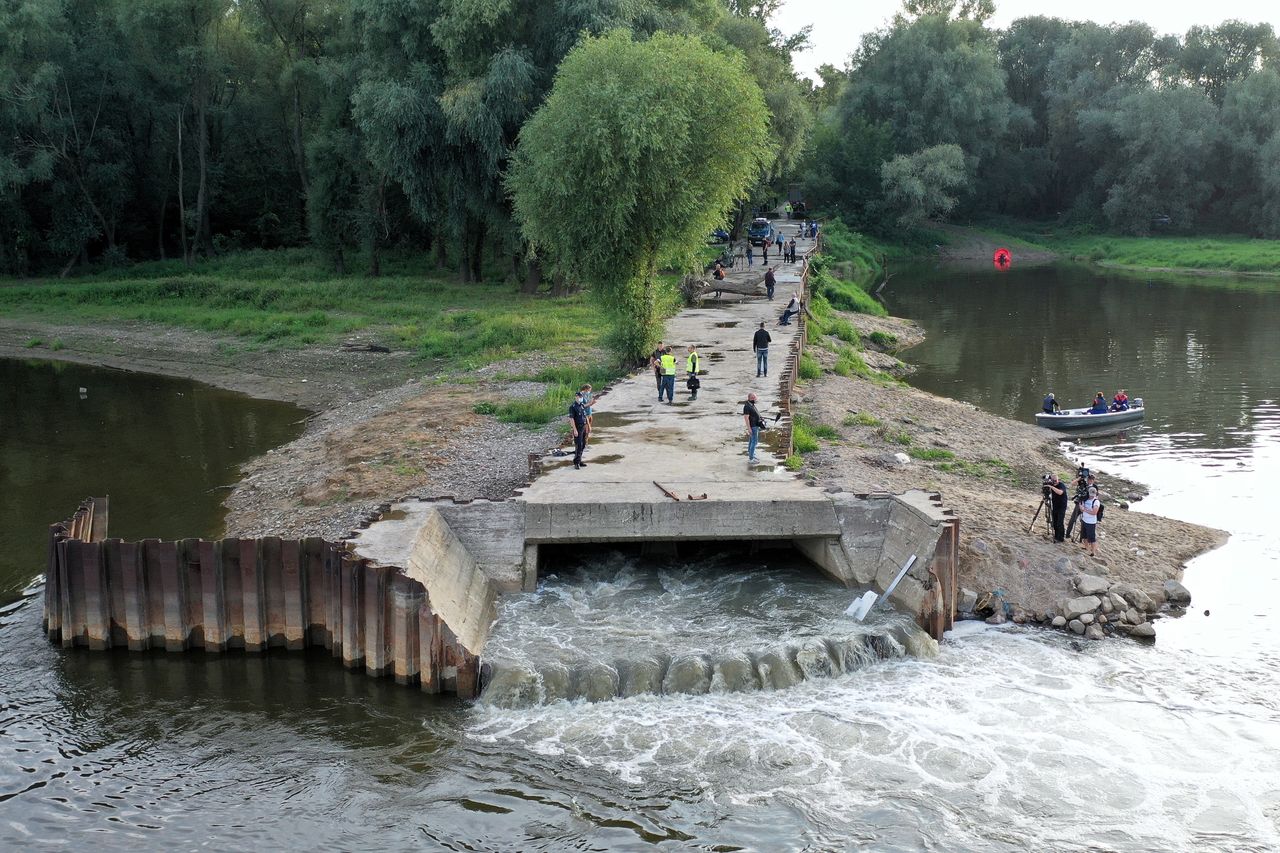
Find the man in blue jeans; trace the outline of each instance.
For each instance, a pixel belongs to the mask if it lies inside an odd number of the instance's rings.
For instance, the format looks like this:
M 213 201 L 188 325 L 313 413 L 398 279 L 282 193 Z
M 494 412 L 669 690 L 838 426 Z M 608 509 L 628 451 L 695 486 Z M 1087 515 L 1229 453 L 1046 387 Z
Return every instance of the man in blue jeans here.
M 743 408 L 744 422 L 749 436 L 748 447 L 748 463 L 752 464 L 758 461 L 755 455 L 762 423 L 761 417 L 756 407 L 757 397 L 756 393 L 750 393 Z
M 753 349 L 756 355 L 757 363 L 757 377 L 767 376 L 768 366 L 768 347 L 771 341 L 771 336 L 765 328 L 766 323 L 762 321 L 758 330 L 754 333 L 753 342 Z

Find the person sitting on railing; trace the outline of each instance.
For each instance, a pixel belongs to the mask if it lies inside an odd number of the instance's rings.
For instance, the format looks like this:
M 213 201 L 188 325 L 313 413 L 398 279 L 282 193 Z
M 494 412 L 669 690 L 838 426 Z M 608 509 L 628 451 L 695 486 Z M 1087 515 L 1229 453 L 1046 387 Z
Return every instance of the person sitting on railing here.
M 790 318 L 799 313 L 799 297 L 798 292 L 793 292 L 792 296 L 779 321 L 779 325 L 790 325 Z

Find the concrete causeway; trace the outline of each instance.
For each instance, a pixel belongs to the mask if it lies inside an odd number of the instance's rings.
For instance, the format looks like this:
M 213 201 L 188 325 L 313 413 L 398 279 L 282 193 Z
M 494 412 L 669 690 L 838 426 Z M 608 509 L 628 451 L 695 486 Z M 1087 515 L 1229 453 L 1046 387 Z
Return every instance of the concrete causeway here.
M 802 267 L 814 241 L 797 238 L 797 263 L 774 263 L 777 285 L 773 302 L 764 298 L 763 276 L 767 266 L 759 262 L 748 268 L 743 261 L 728 272 L 727 280 L 760 285 L 760 297 L 707 299 L 703 307 L 687 309 L 669 321 L 662 341 L 672 346 L 678 367 L 675 404 L 658 403 L 656 384 L 651 370 L 628 376 L 597 398 L 594 408 L 594 427 L 583 470 L 574 470 L 571 455 L 547 455 L 538 463 L 541 473 L 518 499 L 527 503 L 672 502 L 653 482 L 658 482 L 684 500 L 705 494 L 710 501 L 822 501 L 824 497 L 782 466 L 789 415 L 782 380 L 790 353 L 803 328 L 794 318 L 788 327 L 777 324 L 791 293 L 802 289 Z M 770 429 L 762 432 L 756 465 L 747 464 L 747 438 L 741 410 L 749 392 L 758 394 L 758 408 Z M 772 337 L 768 378 L 756 378 L 752 338 L 762 320 Z M 687 345 L 696 344 L 701 361 L 698 399 L 692 401 L 684 383 Z M 780 227 L 787 239 L 799 233 L 799 223 L 786 223 Z

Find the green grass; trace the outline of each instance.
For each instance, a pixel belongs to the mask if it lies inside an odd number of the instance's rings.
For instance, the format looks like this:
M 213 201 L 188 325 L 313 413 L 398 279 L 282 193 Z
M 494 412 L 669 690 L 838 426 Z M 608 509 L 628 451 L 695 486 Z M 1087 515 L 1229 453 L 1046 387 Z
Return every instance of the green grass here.
M 978 229 L 989 236 L 1019 247 L 1051 251 L 1066 258 L 1137 269 L 1159 269 L 1280 274 L 1280 241 L 1259 239 L 1236 235 L 1192 236 L 1159 235 L 1140 237 L 1110 234 L 1009 219 L 995 219 Z
M 807 353 L 802 353 L 799 360 L 798 373 L 798 377 L 803 380 L 814 380 L 820 378 L 822 374 L 822 369 L 818 362 Z
M 945 461 L 954 459 L 956 455 L 952 451 L 940 448 L 925 448 L 911 447 L 907 451 L 910 456 L 917 459 L 925 461 Z
M 819 438 L 827 440 L 839 440 L 841 437 L 839 432 L 832 426 L 825 424 L 814 424 L 811 429 L 814 435 Z
M 861 426 L 878 427 L 883 424 L 878 418 L 866 413 L 858 413 L 845 416 L 842 422 L 844 426 Z
M 820 446 L 818 439 L 808 419 L 799 413 L 793 417 L 792 426 L 792 445 L 797 454 L 806 454 L 818 450 Z
M 1135 237 L 1100 235 L 1088 235 L 1050 239 L 1045 242 L 1051 249 L 1069 257 L 1126 267 L 1186 269 L 1191 270 L 1280 274 L 1280 241 L 1253 239 L 1241 237 Z
M 846 349 L 841 351 L 833 367 L 833 372 L 842 376 L 859 376 L 865 378 L 872 378 L 874 373 L 859 353 Z
M 804 462 L 801 456 L 792 454 L 794 455 L 787 456 L 783 463 L 786 468 L 790 471 L 799 471 L 803 466 Z
M 892 429 L 883 425 L 876 431 L 880 438 L 890 443 L 908 446 L 912 445 L 912 437 L 904 431 Z
M 1011 466 L 1001 460 L 988 458 L 979 462 L 957 459 L 938 462 L 932 466 L 936 470 L 949 473 L 954 473 L 981 479 L 998 478 L 1010 481 L 1016 481 L 1016 474 Z
M 63 341 L 59 338 L 55 338 L 50 345 L 50 346 L 53 351 L 59 351 L 63 349 L 65 345 Z
M 39 338 L 30 338 L 25 343 L 25 348 L 33 348 L 41 346 L 43 344 L 43 340 Z
M 286 348 L 338 341 L 356 331 L 396 349 L 410 350 L 425 360 L 442 360 L 464 370 L 533 351 L 583 350 L 599 346 L 608 327 L 583 295 L 566 297 L 522 296 L 507 284 L 458 284 L 415 257 L 388 258 L 381 277 L 358 275 L 337 276 L 319 254 L 305 249 L 242 252 L 199 263 L 191 269 L 176 261 L 146 263 L 65 280 L 0 281 L 0 313 L 27 318 L 91 323 L 140 321 L 211 332 L 237 339 L 249 348 Z
M 877 330 L 870 333 L 869 338 L 872 342 L 887 350 L 893 350 L 897 347 L 899 340 L 897 336 L 890 333 Z

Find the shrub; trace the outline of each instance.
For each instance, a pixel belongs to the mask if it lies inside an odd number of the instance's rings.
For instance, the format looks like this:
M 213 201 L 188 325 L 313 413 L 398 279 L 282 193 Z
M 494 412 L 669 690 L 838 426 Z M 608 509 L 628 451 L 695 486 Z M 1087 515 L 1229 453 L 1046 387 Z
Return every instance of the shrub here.
M 786 468 L 791 471 L 797 471 L 802 468 L 804 463 L 802 457 L 795 455 L 791 455 L 786 458 L 783 463 Z
M 811 357 L 806 353 L 802 353 L 799 360 L 798 375 L 800 379 L 807 380 L 814 380 L 820 378 L 822 374 L 822 370 L 819 364 Z
M 943 461 L 955 459 L 955 455 L 952 451 L 940 448 L 918 448 L 912 447 L 907 451 L 910 456 L 917 459 L 925 461 Z
M 495 415 L 498 411 L 498 406 L 491 402 L 487 401 L 477 403 L 473 408 L 474 413 L 482 415 Z
M 877 330 L 872 332 L 868 337 L 874 343 L 886 349 L 895 349 L 898 343 L 898 339 L 896 335 Z
M 878 418 L 866 413 L 857 413 L 855 414 L 846 415 L 842 422 L 846 426 L 861 426 L 878 427 L 883 424 Z
M 38 338 L 32 338 L 27 340 L 25 344 L 26 348 L 33 348 L 41 346 L 43 343 L 42 339 Z
M 912 442 L 911 436 L 904 431 L 895 430 L 882 426 L 877 430 L 877 434 L 884 440 L 888 442 L 905 446 L 909 446 Z

